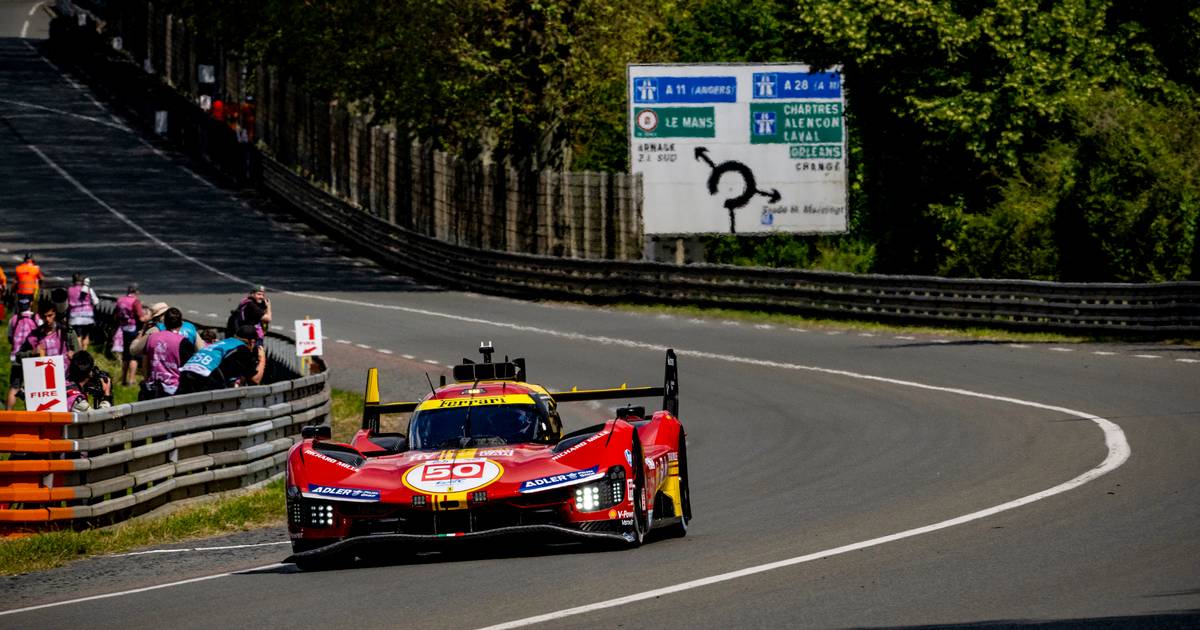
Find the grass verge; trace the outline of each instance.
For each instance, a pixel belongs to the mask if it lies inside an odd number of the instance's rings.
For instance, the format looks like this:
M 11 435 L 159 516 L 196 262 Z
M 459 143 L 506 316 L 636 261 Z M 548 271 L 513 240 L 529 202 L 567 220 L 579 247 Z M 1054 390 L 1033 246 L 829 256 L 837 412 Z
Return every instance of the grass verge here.
M 119 357 L 111 358 L 106 357 L 99 344 L 93 342 L 88 351 L 95 359 L 98 368 L 106 372 L 111 376 L 113 383 L 113 390 L 114 404 L 130 403 L 137 401 L 138 389 L 137 385 L 123 386 L 119 384 L 121 372 L 121 362 Z M 11 352 L 11 345 L 8 340 L 7 327 L 7 320 L 0 324 L 0 404 L 3 404 L 8 389 L 11 363 L 7 358 Z M 13 410 L 25 410 L 24 401 L 18 399 Z
M 167 516 L 139 519 L 104 528 L 76 531 L 47 532 L 23 538 L 0 541 L 0 575 L 11 575 L 51 569 L 89 556 L 118 553 L 144 546 L 165 544 L 189 539 L 243 531 L 282 523 L 285 511 L 283 480 L 278 479 L 263 487 L 234 496 L 184 508 Z
M 168 515 L 147 517 L 109 527 L 89 530 L 49 532 L 23 538 L 0 541 L 0 575 L 11 575 L 51 569 L 89 556 L 118 553 L 138 548 L 243 531 L 283 523 L 285 512 L 283 480 L 279 478 L 262 488 L 200 504 L 183 507 Z M 349 441 L 361 422 L 363 394 L 334 389 L 331 393 L 333 412 L 331 420 L 335 439 Z

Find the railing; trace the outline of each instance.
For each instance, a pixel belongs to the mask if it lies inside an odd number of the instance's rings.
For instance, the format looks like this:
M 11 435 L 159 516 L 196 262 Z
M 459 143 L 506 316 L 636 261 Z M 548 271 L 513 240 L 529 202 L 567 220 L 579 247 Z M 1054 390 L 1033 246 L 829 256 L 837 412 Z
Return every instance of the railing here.
M 79 413 L 0 412 L 0 453 L 8 453 L 8 459 L 0 460 L 0 536 L 57 528 L 105 525 L 140 515 L 172 501 L 253 485 L 282 474 L 288 450 L 298 441 L 302 426 L 327 423 L 331 408 L 325 373 L 301 378 L 291 339 L 273 334 L 265 341 L 268 357 L 267 381 L 279 380 L 270 384 L 182 395 Z M 97 322 L 111 330 L 112 300 L 108 297 L 96 308 Z
M 262 165 L 263 186 L 315 223 L 380 260 L 457 287 L 492 293 L 611 302 L 649 302 L 789 311 L 813 316 L 941 325 L 949 324 L 1031 330 L 1186 335 L 1200 332 L 1200 281 L 1152 284 L 1102 283 L 1063 283 L 1017 280 L 956 279 L 932 277 L 869 275 L 711 265 L 676 265 L 661 263 L 565 259 L 491 251 L 450 244 L 389 224 L 328 195 L 278 163 L 264 157 Z
M 0 512 L 0 535 L 57 527 L 106 525 L 141 514 L 172 501 L 249 486 L 282 473 L 288 449 L 298 440 L 302 425 L 322 423 L 331 411 L 324 374 L 274 384 L 198 393 L 123 405 L 82 413 L 0 412 L 0 452 L 14 454 L 0 465 Z

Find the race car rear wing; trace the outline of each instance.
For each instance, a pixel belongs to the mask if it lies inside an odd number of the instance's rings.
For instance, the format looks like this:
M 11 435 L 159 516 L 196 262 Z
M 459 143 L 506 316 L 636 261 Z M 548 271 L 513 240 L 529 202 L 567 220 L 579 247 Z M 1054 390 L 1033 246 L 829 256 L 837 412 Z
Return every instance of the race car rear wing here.
M 568 402 L 655 397 L 663 396 L 663 409 L 678 417 L 679 409 L 679 394 L 678 371 L 676 356 L 672 349 L 666 350 L 664 382 L 663 387 L 628 387 L 623 385 L 618 388 L 583 390 L 574 389 L 567 391 L 548 393 L 556 403 Z M 378 368 L 369 368 L 364 400 L 362 428 L 377 432 L 380 428 L 380 417 L 387 414 L 410 413 L 419 405 L 419 401 L 382 403 L 379 398 L 378 375 Z

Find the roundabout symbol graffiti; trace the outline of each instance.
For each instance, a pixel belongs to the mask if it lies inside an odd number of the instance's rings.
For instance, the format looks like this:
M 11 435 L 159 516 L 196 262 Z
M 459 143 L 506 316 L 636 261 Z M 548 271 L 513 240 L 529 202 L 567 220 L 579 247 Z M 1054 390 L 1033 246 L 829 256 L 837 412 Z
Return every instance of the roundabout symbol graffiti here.
M 710 174 L 707 180 L 707 187 L 711 196 L 719 193 L 719 184 L 722 177 L 730 172 L 741 177 L 744 183 L 744 188 L 740 194 L 726 199 L 723 204 L 729 211 L 731 233 L 736 233 L 735 210 L 744 207 L 757 195 L 766 196 L 771 203 L 778 203 L 782 197 L 778 190 L 774 188 L 768 191 L 758 189 L 756 179 L 752 170 L 741 162 L 731 160 L 716 164 L 708 155 L 708 148 L 698 146 L 695 150 L 695 158 L 708 164 L 711 170 Z

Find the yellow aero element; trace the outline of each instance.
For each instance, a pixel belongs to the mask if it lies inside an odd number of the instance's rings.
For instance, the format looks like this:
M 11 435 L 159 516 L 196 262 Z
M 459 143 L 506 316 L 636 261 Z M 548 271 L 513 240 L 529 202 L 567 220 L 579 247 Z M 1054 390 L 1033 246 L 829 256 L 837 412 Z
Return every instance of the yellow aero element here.
M 380 398 L 378 380 L 378 368 L 369 368 L 367 382 L 364 398 L 365 404 L 379 404 Z
M 417 408 L 419 410 L 440 409 L 487 405 L 525 404 L 530 405 L 534 404 L 533 398 L 525 394 L 508 394 L 495 396 L 484 396 L 469 398 L 443 399 L 433 399 L 422 402 Z
M 675 516 L 681 516 L 683 512 L 683 504 L 680 484 L 679 467 L 677 461 L 670 461 L 668 467 L 668 476 L 662 489 L 665 495 L 672 501 L 674 508 Z

